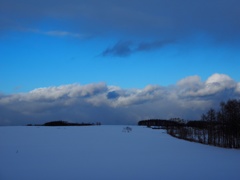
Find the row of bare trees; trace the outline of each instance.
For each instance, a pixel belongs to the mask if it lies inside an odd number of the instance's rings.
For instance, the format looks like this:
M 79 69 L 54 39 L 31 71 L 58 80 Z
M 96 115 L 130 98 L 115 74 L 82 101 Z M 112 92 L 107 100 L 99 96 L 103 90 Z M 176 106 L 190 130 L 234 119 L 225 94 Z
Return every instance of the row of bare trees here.
M 218 111 L 212 109 L 208 110 L 206 114 L 203 114 L 200 121 L 190 121 L 186 123 L 180 123 L 174 126 L 170 126 L 166 131 L 173 136 L 183 139 L 202 143 L 221 147 L 232 148 L 240 148 L 240 100 L 228 100 L 230 101 L 220 103 L 220 107 Z

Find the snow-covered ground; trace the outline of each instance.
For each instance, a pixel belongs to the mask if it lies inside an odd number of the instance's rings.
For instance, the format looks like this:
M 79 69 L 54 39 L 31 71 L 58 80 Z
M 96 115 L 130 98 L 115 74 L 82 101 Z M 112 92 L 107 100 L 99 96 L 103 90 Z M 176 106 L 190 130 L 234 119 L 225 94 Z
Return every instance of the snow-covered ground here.
M 150 180 L 174 180 L 189 179 L 224 180 L 228 179 L 235 180 L 240 180 L 240 150 L 219 148 L 185 141 L 174 138 L 166 134 L 164 130 L 154 130 L 144 127 L 132 126 L 132 132 L 122 132 L 124 126 L 91 126 L 89 127 L 0 127 L 0 180 L 79 180 L 84 179 L 108 180 L 112 179 L 117 180 L 139 180 L 143 179 Z

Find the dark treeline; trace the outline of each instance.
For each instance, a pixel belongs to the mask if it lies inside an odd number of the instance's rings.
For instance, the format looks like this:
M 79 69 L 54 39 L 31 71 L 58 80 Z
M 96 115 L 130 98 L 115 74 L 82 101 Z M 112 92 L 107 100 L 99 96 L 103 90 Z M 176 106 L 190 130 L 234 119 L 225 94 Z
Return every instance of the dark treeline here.
M 228 100 L 230 101 L 220 103 L 220 107 L 218 111 L 211 108 L 207 113 L 202 115 L 201 120 L 197 121 L 190 121 L 186 122 L 182 121 L 155 120 L 139 121 L 138 125 L 144 125 L 153 127 L 158 126 L 167 130 L 167 133 L 173 136 L 178 138 L 210 145 L 229 148 L 240 148 L 240 100 Z
M 60 121 L 55 121 L 47 122 L 41 125 L 33 125 L 36 126 L 86 126 L 97 125 L 101 125 L 101 123 L 97 122 L 96 124 L 92 123 L 71 123 L 66 121 L 58 120 Z M 28 126 L 33 126 L 32 124 L 28 124 Z
M 65 121 L 51 121 L 53 122 L 48 122 L 43 124 L 43 126 L 88 126 L 93 125 L 95 124 L 87 123 L 72 123 Z
M 149 120 L 143 120 L 138 122 L 139 127 L 140 126 L 144 126 L 151 127 L 154 129 L 167 129 L 172 126 L 178 126 L 180 123 L 177 121 L 170 120 L 156 119 L 151 119 Z

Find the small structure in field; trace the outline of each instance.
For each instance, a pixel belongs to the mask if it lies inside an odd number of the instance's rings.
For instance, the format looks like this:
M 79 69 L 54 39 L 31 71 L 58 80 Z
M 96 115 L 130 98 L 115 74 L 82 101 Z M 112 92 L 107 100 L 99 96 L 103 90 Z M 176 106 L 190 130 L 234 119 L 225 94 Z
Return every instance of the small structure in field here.
M 127 132 L 128 133 L 132 131 L 132 128 L 127 126 L 128 127 L 124 127 L 122 131 L 123 132 Z

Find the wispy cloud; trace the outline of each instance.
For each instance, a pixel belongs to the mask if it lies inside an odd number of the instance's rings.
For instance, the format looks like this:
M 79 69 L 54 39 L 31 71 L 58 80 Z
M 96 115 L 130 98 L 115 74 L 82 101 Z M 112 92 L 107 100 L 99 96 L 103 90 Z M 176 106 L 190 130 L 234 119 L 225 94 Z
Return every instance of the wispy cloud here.
M 82 39 L 87 37 L 87 35 L 85 34 L 76 33 L 67 31 L 55 30 L 48 31 L 44 31 L 39 29 L 35 29 L 27 28 L 19 27 L 18 29 L 25 32 L 29 32 L 39 34 L 41 34 L 49 36 L 67 37 L 77 38 Z
M 159 41 L 147 42 L 143 42 L 139 43 L 136 49 L 135 50 L 136 52 L 141 51 L 148 51 L 158 49 L 164 47 L 164 46 L 174 42 L 173 40 L 165 40 L 163 41 Z
M 132 47 L 133 43 L 130 41 L 127 41 L 123 42 L 118 42 L 113 46 L 108 48 L 102 52 L 102 56 L 118 56 L 122 57 L 129 56 L 132 52 L 133 51 Z
M 144 52 L 156 50 L 161 48 L 171 43 L 173 43 L 173 41 L 158 41 L 146 42 L 134 43 L 131 41 L 120 41 L 113 45 L 113 46 L 106 49 L 100 54 L 103 56 L 115 56 L 124 57 L 129 56 L 134 53 L 140 52 Z
M 187 77 L 181 80 L 176 84 L 168 87 L 149 85 L 142 89 L 124 89 L 114 86 L 109 86 L 104 83 L 91 84 L 85 85 L 73 84 L 54 87 L 39 88 L 24 94 L 0 95 L 0 112 L 1 114 L 0 125 L 11 125 L 32 123 L 35 124 L 58 119 L 62 119 L 72 121 L 86 122 L 101 121 L 105 124 L 135 124 L 139 120 L 149 118 L 164 118 L 179 117 L 189 119 L 199 119 L 202 113 L 211 107 L 218 106 L 220 101 L 225 101 L 231 98 L 240 98 L 239 82 L 236 82 L 227 75 L 221 74 L 214 74 L 204 81 L 198 76 L 193 76 Z
M 42 32 L 40 33 L 52 36 L 60 36 L 61 37 L 68 36 L 76 38 L 82 38 L 85 36 L 78 33 L 74 33 L 65 31 L 48 31 L 46 32 Z

